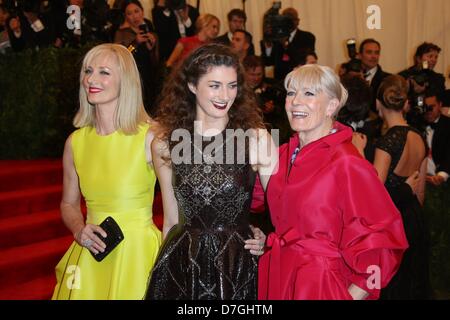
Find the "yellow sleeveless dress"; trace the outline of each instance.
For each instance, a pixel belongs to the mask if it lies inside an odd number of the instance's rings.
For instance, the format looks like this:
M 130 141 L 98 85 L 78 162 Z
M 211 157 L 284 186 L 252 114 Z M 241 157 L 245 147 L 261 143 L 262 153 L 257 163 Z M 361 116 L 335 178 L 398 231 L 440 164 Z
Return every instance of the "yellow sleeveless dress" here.
M 137 134 L 128 136 L 119 131 L 106 136 L 99 136 L 94 127 L 85 127 L 75 131 L 71 140 L 75 167 L 79 178 L 80 187 L 88 208 L 87 223 L 99 225 L 107 216 L 113 217 L 123 231 L 124 239 L 103 261 L 97 262 L 86 248 L 80 246 L 74 241 L 56 267 L 57 282 L 52 299 L 101 299 L 142 299 L 145 294 L 149 274 L 156 258 L 161 242 L 161 233 L 152 221 L 152 207 L 156 177 L 154 170 L 146 161 L 145 140 L 149 125 L 142 123 Z

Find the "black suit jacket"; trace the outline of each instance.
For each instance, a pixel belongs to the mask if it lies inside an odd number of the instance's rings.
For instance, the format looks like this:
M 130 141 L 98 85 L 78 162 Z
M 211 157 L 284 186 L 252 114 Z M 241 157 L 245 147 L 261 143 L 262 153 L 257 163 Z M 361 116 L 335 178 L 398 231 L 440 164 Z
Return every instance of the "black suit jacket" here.
M 231 42 L 229 38 L 228 37 L 228 32 L 226 32 L 226 33 L 214 39 L 214 42 L 226 45 L 227 46 L 231 46 Z M 255 51 L 253 43 L 251 43 L 247 53 L 247 56 L 254 55 L 255 53 Z
M 370 85 L 372 92 L 372 99 L 373 101 L 371 106 L 372 112 L 373 110 L 376 114 L 377 113 L 376 106 L 376 97 L 378 89 L 382 82 L 384 78 L 392 74 L 383 71 L 380 65 L 378 65 L 378 69 L 373 78 Z
M 434 132 L 432 143 L 432 156 L 434 161 L 436 165 L 436 172 L 443 171 L 450 175 L 450 118 L 445 116 L 441 115 Z
M 227 32 L 222 35 L 214 39 L 214 42 L 220 43 L 228 46 L 231 46 L 231 42 L 229 38 L 228 37 L 228 32 Z
M 429 86 L 428 90 L 430 90 L 437 95 L 442 94 L 445 90 L 445 78 L 443 75 L 432 70 L 429 70 L 428 77 Z M 399 75 L 403 76 L 405 79 L 409 79 L 416 71 L 417 73 L 417 68 L 414 66 L 399 73 Z M 413 90 L 413 86 L 410 86 L 410 92 L 411 94 Z
M 164 61 L 168 59 L 174 48 L 178 40 L 181 36 L 178 27 L 178 23 L 174 11 L 171 11 L 169 18 L 164 13 L 165 7 L 155 6 L 152 10 L 152 18 L 155 28 L 157 34 L 159 39 L 159 46 L 160 58 Z M 197 9 L 189 5 L 188 14 L 192 24 L 189 28 L 186 28 L 186 36 L 191 36 L 195 35 L 195 23 L 199 15 L 199 13 Z
M 267 56 L 263 44 L 262 47 L 262 54 L 266 65 L 274 65 L 275 78 L 281 81 L 283 81 L 287 74 L 295 68 L 299 63 L 299 57 L 301 52 L 310 51 L 315 51 L 315 36 L 309 32 L 297 29 L 297 31 L 293 39 L 285 49 L 281 42 L 274 42 L 272 52 L 270 56 Z

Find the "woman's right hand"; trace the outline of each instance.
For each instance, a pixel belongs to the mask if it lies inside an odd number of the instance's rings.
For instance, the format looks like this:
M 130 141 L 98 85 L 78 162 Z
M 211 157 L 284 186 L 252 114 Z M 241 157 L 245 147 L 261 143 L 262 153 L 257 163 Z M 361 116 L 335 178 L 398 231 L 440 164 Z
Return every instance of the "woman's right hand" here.
M 138 33 L 137 32 L 135 41 L 139 44 L 141 44 L 147 42 L 149 40 L 148 33 Z
M 424 85 L 419 85 L 411 76 L 410 81 L 411 85 L 412 84 L 413 89 L 416 94 L 420 94 L 424 92 L 426 90 L 426 86 Z
M 105 237 L 108 235 L 106 233 L 100 226 L 91 224 L 87 224 L 75 234 L 75 241 L 81 246 L 85 247 L 89 250 L 95 254 L 97 254 L 100 252 L 104 252 L 106 245 L 94 232 L 96 232 Z
M 419 171 L 415 171 L 412 175 L 411 174 L 405 182 L 411 187 L 413 194 L 416 194 L 418 190 L 419 184 Z

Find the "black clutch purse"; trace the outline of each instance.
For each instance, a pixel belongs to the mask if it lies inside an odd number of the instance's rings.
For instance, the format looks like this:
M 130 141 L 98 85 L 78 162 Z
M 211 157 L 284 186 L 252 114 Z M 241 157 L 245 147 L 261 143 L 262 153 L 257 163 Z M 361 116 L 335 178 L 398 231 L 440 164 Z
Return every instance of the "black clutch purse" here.
M 119 226 L 116 222 L 112 217 L 107 217 L 99 226 L 106 232 L 107 236 L 106 238 L 96 232 L 95 233 L 106 245 L 104 252 L 99 252 L 95 254 L 91 251 L 92 256 L 93 255 L 94 259 L 100 262 L 125 238 Z

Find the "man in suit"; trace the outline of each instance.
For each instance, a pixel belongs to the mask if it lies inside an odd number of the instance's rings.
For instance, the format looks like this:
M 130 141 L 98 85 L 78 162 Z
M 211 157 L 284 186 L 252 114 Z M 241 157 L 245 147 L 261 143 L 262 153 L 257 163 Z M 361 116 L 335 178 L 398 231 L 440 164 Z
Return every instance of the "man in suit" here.
M 243 10 L 235 8 L 230 11 L 227 16 L 229 30 L 222 35 L 216 38 L 214 41 L 228 46 L 232 46 L 233 38 L 234 33 L 238 30 L 245 30 L 245 25 L 247 18 L 246 14 Z M 252 41 L 248 50 L 248 55 L 254 55 L 254 46 Z M 252 38 L 251 34 L 246 31 L 251 37 Z
M 315 36 L 309 32 L 300 30 L 298 27 L 300 21 L 297 10 L 293 8 L 286 8 L 282 13 L 283 16 L 288 17 L 291 21 L 291 31 L 288 37 L 279 41 L 262 41 L 261 45 L 263 58 L 266 66 L 270 65 L 274 65 L 275 78 L 278 80 L 283 81 L 286 75 L 296 67 L 299 63 L 299 58 L 303 52 L 315 52 Z
M 448 180 L 450 172 L 450 118 L 441 114 L 442 103 L 442 96 L 432 93 L 428 93 L 424 101 L 429 110 L 425 114 L 425 119 L 428 124 L 426 129 L 427 139 L 427 143 L 431 150 L 428 161 L 428 172 L 427 182 L 431 183 L 432 185 L 439 186 Z
M 441 112 L 442 114 L 450 117 L 450 89 L 446 89 L 448 90 L 445 90 L 442 96 L 442 107 Z
M 371 106 L 371 110 L 377 114 L 375 100 L 376 94 L 380 85 L 384 78 L 385 78 L 391 74 L 384 72 L 379 64 L 380 55 L 381 51 L 381 46 L 379 42 L 374 39 L 365 39 L 361 44 L 359 50 L 359 55 L 363 69 L 365 79 L 369 84 L 371 88 L 372 92 L 373 102 Z
M 445 79 L 443 74 L 435 72 L 434 69 L 437 63 L 441 48 L 435 44 L 426 42 L 423 42 L 417 49 L 414 57 L 415 65 L 399 73 L 402 76 L 410 81 L 410 95 L 417 96 L 421 95 L 426 91 L 431 91 L 436 92 L 437 95 L 441 95 L 445 90 Z
M 236 29 L 233 35 L 231 46 L 233 49 L 238 55 L 241 62 L 245 59 L 245 57 L 249 56 L 249 50 L 251 46 L 252 42 L 252 37 L 250 33 L 245 30 L 240 29 Z
M 245 25 L 247 18 L 246 14 L 243 10 L 235 8 L 230 11 L 227 16 L 229 30 L 222 35 L 216 38 L 215 42 L 221 43 L 228 46 L 231 46 L 233 35 L 236 30 L 243 30 L 245 29 Z

